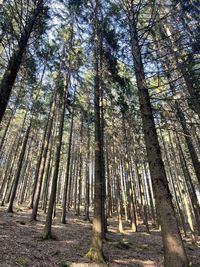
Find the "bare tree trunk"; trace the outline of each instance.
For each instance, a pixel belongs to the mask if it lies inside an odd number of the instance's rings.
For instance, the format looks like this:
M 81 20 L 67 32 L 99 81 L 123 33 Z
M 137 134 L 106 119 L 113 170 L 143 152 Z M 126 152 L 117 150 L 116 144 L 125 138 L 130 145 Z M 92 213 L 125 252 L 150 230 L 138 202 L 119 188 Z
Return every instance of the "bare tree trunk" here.
M 39 157 L 38 164 L 35 175 L 35 181 L 36 183 L 35 192 L 33 196 L 33 208 L 31 216 L 31 221 L 36 220 L 37 216 L 38 208 L 40 197 L 43 179 L 45 168 L 45 166 L 50 140 L 52 129 L 53 119 L 55 110 L 56 94 L 56 92 L 54 96 L 53 94 L 53 98 L 51 103 L 45 130 L 42 142 L 42 145 Z
M 89 211 L 90 203 L 90 130 L 89 123 L 88 121 L 87 130 L 87 154 L 86 169 L 86 173 L 85 182 L 86 186 L 85 193 L 86 191 L 85 204 L 85 220 L 90 221 Z
M 132 52 L 139 97 L 140 108 L 142 119 L 144 136 L 152 182 L 159 220 L 160 220 L 163 240 L 164 248 L 164 261 L 165 267 L 188 267 L 189 263 L 187 257 L 181 237 L 172 202 L 172 197 L 168 187 L 168 183 L 162 159 L 161 152 L 155 125 L 147 84 L 145 79 L 144 68 L 141 55 L 141 49 L 139 43 L 136 20 L 135 17 L 136 15 L 132 9 L 126 10 L 129 24 Z
M 199 160 L 195 149 L 191 138 L 190 132 L 187 126 L 185 117 L 182 111 L 177 102 L 175 103 L 176 107 L 177 117 L 179 118 L 183 131 L 186 143 L 189 151 L 194 168 L 197 179 L 198 179 L 199 185 L 200 187 L 200 162 Z
M 184 176 L 189 192 L 193 209 L 196 221 L 197 228 L 198 234 L 199 236 L 200 234 L 200 207 L 198 201 L 198 200 L 194 186 L 189 172 L 185 158 L 183 152 L 178 136 L 179 135 L 177 135 L 179 150 L 180 158 L 184 174 Z
M 100 94 L 100 79 L 99 66 L 100 68 L 99 61 L 99 45 L 100 39 L 99 24 L 99 20 L 100 4 L 98 0 L 95 0 L 95 5 L 94 12 L 95 16 L 94 21 L 94 77 L 94 109 L 95 131 L 95 175 L 94 198 L 94 207 L 93 226 L 92 241 L 92 245 L 90 250 L 87 254 L 88 257 L 95 261 L 99 263 L 104 263 L 105 259 L 103 253 L 103 225 L 104 221 L 102 217 L 104 203 L 103 202 L 103 185 L 104 179 L 103 177 L 104 173 L 102 169 L 102 158 L 103 160 L 102 151 L 102 131 L 101 127 Z
M 72 136 L 73 132 L 74 118 L 75 104 L 74 106 L 75 100 L 75 98 L 76 94 L 74 93 L 73 105 L 72 109 L 70 130 L 69 137 L 68 147 L 67 162 L 66 172 L 65 177 L 64 186 L 63 197 L 62 206 L 62 210 L 61 223 L 65 224 L 66 222 L 66 214 L 67 196 L 68 188 L 70 172 L 71 157 L 72 143 Z M 69 201 L 68 202 L 69 204 Z
M 25 137 L 24 138 L 23 143 L 20 154 L 19 158 L 18 165 L 15 178 L 14 181 L 13 187 L 12 189 L 12 193 L 11 193 L 9 205 L 7 211 L 9 212 L 13 212 L 13 205 L 17 191 L 21 171 L 24 158 L 25 152 L 26 152 L 26 148 L 29 136 L 32 123 L 32 119 L 31 117 L 29 125 L 26 131 Z
M 51 239 L 52 237 L 52 219 L 55 202 L 56 199 L 57 183 L 59 171 L 60 161 L 61 150 L 63 134 L 64 122 L 66 106 L 66 97 L 68 82 L 70 81 L 66 80 L 68 81 L 65 80 L 63 92 L 61 94 L 60 99 L 61 109 L 60 122 L 58 136 L 58 140 L 56 145 L 55 162 L 55 167 L 52 180 L 51 190 L 49 202 L 44 230 L 43 234 L 43 238 L 46 239 Z

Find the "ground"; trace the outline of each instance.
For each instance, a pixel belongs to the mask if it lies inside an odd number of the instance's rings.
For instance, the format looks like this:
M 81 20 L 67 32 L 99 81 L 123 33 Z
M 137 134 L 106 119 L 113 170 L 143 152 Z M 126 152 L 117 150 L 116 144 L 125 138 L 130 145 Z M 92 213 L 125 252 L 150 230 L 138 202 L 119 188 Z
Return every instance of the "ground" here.
M 63 226 L 60 222 L 60 216 L 59 211 L 54 221 L 53 230 L 57 240 L 43 241 L 41 238 L 44 226 L 45 215 L 40 212 L 37 223 L 30 223 L 30 215 L 31 211 L 26 208 L 15 209 L 15 213 L 11 214 L 7 213 L 5 207 L 0 208 L 0 267 L 61 267 L 92 267 L 99 266 L 89 262 L 84 256 L 90 248 L 92 228 L 91 223 L 84 221 L 84 216 L 76 217 L 73 212 L 67 213 L 67 224 Z M 127 228 L 125 232 L 121 234 L 117 232 L 117 223 L 115 217 L 109 220 L 109 228 L 108 240 L 104 245 L 104 251 L 108 261 L 107 265 L 111 267 L 123 267 L 127 266 L 144 267 L 163 267 L 163 249 L 161 239 L 161 235 L 159 231 L 152 230 L 150 235 L 145 233 L 142 224 L 139 228 L 139 233 L 133 233 Z M 200 245 L 196 244 L 192 244 L 190 239 L 184 239 L 184 243 L 191 263 L 193 267 L 200 267 Z

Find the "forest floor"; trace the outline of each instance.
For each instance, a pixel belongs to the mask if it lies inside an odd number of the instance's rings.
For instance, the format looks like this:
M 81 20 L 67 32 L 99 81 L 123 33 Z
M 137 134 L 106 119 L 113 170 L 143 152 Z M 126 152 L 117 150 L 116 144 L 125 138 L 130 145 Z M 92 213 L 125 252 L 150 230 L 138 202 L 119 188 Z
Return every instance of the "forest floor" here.
M 61 225 L 58 211 L 58 217 L 54 219 L 53 232 L 56 236 L 56 240 L 49 241 L 42 241 L 41 237 L 43 231 L 45 219 L 45 215 L 39 212 L 38 220 L 35 224 L 30 222 L 30 215 L 31 211 L 26 208 L 21 209 L 21 207 L 12 214 L 7 213 L 5 208 L 0 207 L 0 267 L 13 267 L 17 266 L 24 267 L 28 266 L 33 267 L 84 267 L 88 266 L 92 267 L 99 266 L 91 263 L 84 257 L 90 247 L 91 241 L 92 227 L 91 223 L 85 221 L 83 216 L 76 217 L 72 212 L 67 213 L 67 225 Z M 109 261 L 107 265 L 113 267 L 137 266 L 138 267 L 163 267 L 163 249 L 160 232 L 152 229 L 150 234 L 145 233 L 142 225 L 139 225 L 139 233 L 132 233 L 126 226 L 125 232 L 121 234 L 117 232 L 117 223 L 116 218 L 109 219 L 109 226 L 108 240 L 104 245 L 104 251 Z M 190 261 L 193 267 L 200 267 L 200 244 L 192 244 L 190 239 L 183 239 Z

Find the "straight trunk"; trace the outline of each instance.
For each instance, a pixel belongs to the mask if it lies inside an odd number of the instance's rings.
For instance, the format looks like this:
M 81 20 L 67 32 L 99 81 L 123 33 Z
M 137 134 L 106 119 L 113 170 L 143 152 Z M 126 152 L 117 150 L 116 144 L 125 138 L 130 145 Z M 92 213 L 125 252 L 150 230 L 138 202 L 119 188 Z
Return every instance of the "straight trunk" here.
M 13 205 L 17 191 L 19 181 L 22 167 L 25 153 L 26 152 L 26 148 L 29 136 L 32 123 L 32 117 L 31 119 L 25 135 L 19 158 L 18 165 L 16 172 L 16 176 L 15 177 L 13 186 L 11 194 L 10 199 L 9 205 L 7 211 L 9 212 L 13 212 Z
M 133 61 L 134 62 L 135 72 L 138 90 L 140 107 L 142 119 L 144 136 L 149 164 L 150 171 L 156 204 L 161 227 L 164 249 L 164 263 L 165 267 L 188 267 L 189 263 L 187 257 L 183 244 L 175 215 L 174 208 L 172 202 L 172 197 L 170 192 L 162 158 L 155 124 L 147 84 L 145 79 L 144 68 L 142 61 L 141 52 L 135 18 L 132 10 L 128 10 L 128 14 Z
M 104 263 L 105 259 L 103 253 L 103 224 L 104 222 L 102 217 L 103 211 L 103 185 L 104 179 L 103 177 L 104 173 L 102 169 L 102 158 L 103 160 L 102 151 L 102 136 L 101 121 L 100 98 L 100 84 L 99 61 L 99 45 L 100 37 L 99 20 L 100 4 L 98 0 L 96 0 L 95 3 L 94 16 L 95 14 L 94 23 L 94 107 L 95 141 L 95 174 L 94 197 L 94 207 L 93 226 L 92 241 L 92 245 L 90 250 L 87 254 L 88 257 L 95 261 L 99 263 Z
M 42 145 L 39 157 L 38 164 L 35 176 L 36 187 L 35 188 L 35 193 L 33 196 L 33 208 L 31 216 L 31 221 L 36 220 L 37 216 L 38 208 L 40 197 L 43 179 L 48 150 L 49 146 L 52 129 L 53 119 L 55 110 L 56 94 L 55 92 L 55 94 L 53 97 L 52 102 L 50 106 L 50 110 L 48 116 L 47 122 L 43 138 Z
M 65 224 L 66 222 L 66 214 L 67 196 L 69 180 L 70 170 L 71 159 L 72 141 L 73 127 L 74 121 L 74 117 L 75 105 L 74 107 L 75 99 L 75 94 L 74 92 L 73 106 L 70 129 L 69 138 L 68 146 L 67 163 L 65 178 L 64 185 L 63 197 L 62 206 L 62 210 L 61 223 Z M 68 202 L 69 204 L 69 201 Z
M 56 199 L 57 185 L 58 176 L 59 172 L 60 161 L 61 151 L 62 142 L 63 134 L 64 122 L 66 107 L 66 97 L 68 81 L 65 81 L 63 92 L 62 92 L 60 97 L 61 109 L 60 123 L 59 127 L 57 144 L 56 145 L 55 162 L 55 166 L 52 180 L 51 191 L 50 196 L 45 225 L 43 236 L 44 239 L 51 239 L 52 237 L 52 229 L 51 231 L 52 225 L 52 219 L 54 207 Z

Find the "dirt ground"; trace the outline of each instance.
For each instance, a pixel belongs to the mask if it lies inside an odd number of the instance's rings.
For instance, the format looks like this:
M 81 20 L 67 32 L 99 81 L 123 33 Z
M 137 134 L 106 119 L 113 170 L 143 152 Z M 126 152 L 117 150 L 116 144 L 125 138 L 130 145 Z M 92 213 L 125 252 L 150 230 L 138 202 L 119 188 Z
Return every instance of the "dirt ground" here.
M 63 226 L 60 222 L 60 214 L 54 219 L 53 232 L 56 236 L 56 240 L 50 241 L 43 241 L 41 238 L 44 226 L 45 216 L 41 212 L 36 223 L 30 223 L 30 211 L 26 208 L 15 210 L 15 213 L 9 215 L 4 208 L 0 208 L 0 267 L 13 267 L 17 266 L 24 267 L 28 266 L 33 267 L 75 267 L 88 266 L 92 267 L 99 266 L 89 262 L 84 256 L 90 248 L 92 229 L 92 225 L 84 220 L 83 216 L 77 217 L 71 212 L 67 213 L 67 224 Z M 143 226 L 139 226 L 139 233 L 132 233 L 127 229 L 123 234 L 117 233 L 117 225 L 116 218 L 109 219 L 109 228 L 108 240 L 104 245 L 104 251 L 108 261 L 107 265 L 113 267 L 137 266 L 140 267 L 163 267 L 163 250 L 160 232 L 155 230 L 148 234 L 144 232 Z M 193 267 L 200 267 L 200 244 L 196 245 L 192 244 L 190 239 L 184 241 L 189 259 Z

